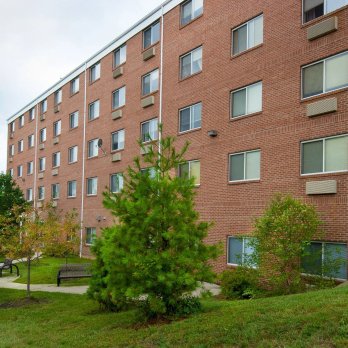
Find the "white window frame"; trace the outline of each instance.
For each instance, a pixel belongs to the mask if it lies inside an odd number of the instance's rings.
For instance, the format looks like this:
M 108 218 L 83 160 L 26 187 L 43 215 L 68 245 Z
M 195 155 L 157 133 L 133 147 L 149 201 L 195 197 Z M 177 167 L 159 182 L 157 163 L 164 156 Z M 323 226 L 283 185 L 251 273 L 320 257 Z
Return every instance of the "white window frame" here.
M 153 118 L 149 120 L 142 122 L 140 126 L 141 140 L 143 144 L 152 143 L 150 142 L 157 141 L 158 139 L 159 134 L 158 125 L 158 118 L 156 117 L 157 118 Z M 151 140 L 143 141 L 143 135 L 142 128 L 143 130 L 143 125 L 147 123 L 151 123 L 152 121 L 156 120 L 157 124 L 157 137 L 154 139 L 153 137 Z M 150 133 L 145 133 L 148 134 Z
M 263 111 L 263 81 L 259 81 L 243 87 L 235 90 L 230 91 L 230 119 L 232 120 L 237 119 L 243 117 L 245 117 L 259 113 Z M 247 108 L 248 104 L 248 101 L 249 95 L 248 91 L 250 88 L 260 84 L 261 86 L 261 110 L 250 113 L 249 114 Z M 233 94 L 245 89 L 246 91 L 246 99 L 245 104 L 246 113 L 242 115 L 238 116 L 233 116 Z
M 97 236 L 97 231 L 96 227 L 86 227 L 85 232 L 86 230 L 86 237 L 85 242 L 86 246 L 90 246 L 93 245 L 93 241 L 90 243 L 87 242 L 87 237 L 88 235 L 87 230 L 92 230 L 93 228 L 94 232 L 94 238 L 98 237 Z
M 33 189 L 31 188 L 27 188 L 26 193 L 26 198 L 27 202 L 32 202 L 33 200 Z
M 160 80 L 159 73 L 159 69 L 157 68 L 147 73 L 141 77 L 141 87 L 142 91 L 141 92 L 143 97 L 150 95 L 153 93 L 157 92 L 159 90 Z M 144 94 L 144 79 L 148 76 L 150 76 L 150 89 L 149 93 Z M 158 76 L 157 81 L 157 89 L 153 90 L 151 90 L 153 72 L 154 74 L 157 70 Z
M 227 237 L 226 260 L 226 264 L 230 266 L 238 266 L 236 267 L 242 266 L 244 265 L 245 253 L 245 241 L 254 237 L 240 236 L 236 235 L 238 236 L 229 236 Z M 240 239 L 242 240 L 242 247 L 241 264 L 231 263 L 228 262 L 229 256 L 229 238 Z M 254 267 L 252 268 L 257 268 L 255 267 Z
M 68 164 L 72 164 L 77 162 L 78 160 L 78 147 L 76 144 L 75 146 L 69 147 L 68 150 Z M 71 160 L 70 152 L 72 149 L 75 154 L 75 148 L 76 150 L 76 160 L 72 161 Z
M 204 9 L 204 1 L 201 2 L 203 2 L 202 7 L 202 14 L 197 15 L 199 16 L 194 16 L 194 14 L 196 7 L 195 5 L 197 0 L 187 0 L 182 3 L 180 7 L 180 26 L 185 26 L 187 25 L 197 18 L 198 18 L 203 15 Z M 183 7 L 187 4 L 189 3 L 190 1 L 192 4 L 191 20 L 186 23 L 183 23 Z
M 58 120 L 53 123 L 53 137 L 57 137 L 57 136 L 61 135 L 61 131 L 62 129 L 61 124 L 62 124 L 61 120 Z
M 194 75 L 195 75 L 203 71 L 203 47 L 202 45 L 192 50 L 191 51 L 180 56 L 180 79 L 182 80 Z M 201 58 L 202 64 L 201 70 L 198 71 L 193 73 L 192 71 L 193 63 L 193 53 L 198 50 L 201 50 Z M 190 54 L 190 74 L 186 76 L 183 77 L 182 74 L 182 66 L 183 66 L 182 62 L 185 57 L 189 56 Z
M 71 96 L 74 95 L 79 92 L 79 76 L 75 78 L 70 81 L 70 94 Z
M 15 131 L 15 121 L 12 121 L 10 124 L 10 133 L 14 133 Z
M 40 201 L 45 199 L 45 187 L 43 186 L 39 186 L 38 189 L 38 200 L 40 200 Z M 40 197 L 40 191 L 42 188 L 43 195 L 44 196 Z
M 344 173 L 348 172 L 348 170 L 330 171 L 324 171 L 326 157 L 325 150 L 325 141 L 331 139 L 343 137 L 347 137 L 348 133 L 344 134 L 320 138 L 305 141 L 301 141 L 300 146 L 300 174 L 301 176 L 322 175 L 334 173 Z M 318 142 L 319 141 L 323 141 L 323 172 L 310 173 L 304 174 L 302 172 L 303 146 L 301 145 L 308 143 L 314 142 Z
M 62 100 L 62 89 L 60 89 L 54 92 L 54 105 L 56 106 L 60 104 L 61 104 Z
M 18 153 L 22 153 L 24 150 L 24 140 L 22 139 L 18 141 Z
M 56 168 L 60 167 L 61 161 L 61 155 L 60 151 L 53 153 L 52 156 L 52 168 Z M 55 159 L 57 163 L 55 165 Z
M 60 197 L 60 184 L 58 183 L 53 183 L 55 184 L 51 184 L 51 198 L 54 199 L 59 199 Z M 57 195 L 55 198 L 53 195 L 54 192 L 53 187 L 57 188 Z
M 202 125 L 202 114 L 203 106 L 202 102 L 198 102 L 185 107 L 179 109 L 179 133 L 182 134 L 195 130 L 201 129 Z M 190 127 L 189 129 L 184 131 L 180 131 L 181 125 L 181 112 L 185 110 L 188 109 L 190 110 Z M 201 126 L 199 127 L 193 127 L 194 120 L 193 119 L 193 111 L 195 106 L 199 104 L 201 104 Z M 192 124 L 192 128 L 191 126 Z
M 33 121 L 35 118 L 35 108 L 31 108 L 29 111 L 29 122 Z
M 261 154 L 261 149 L 254 149 L 256 150 L 240 151 L 242 152 L 231 153 L 229 154 L 228 169 L 228 181 L 229 183 L 248 182 L 258 181 L 261 180 L 261 165 L 262 161 Z M 259 152 L 260 154 L 260 174 L 259 178 L 247 179 L 245 179 L 246 175 L 246 163 L 247 165 L 246 157 L 248 153 L 252 153 L 255 152 Z M 243 175 L 244 179 L 240 180 L 230 180 L 231 178 L 231 157 L 235 155 L 239 155 L 242 154 L 244 155 L 244 162 Z
M 13 178 L 14 174 L 14 169 L 12 168 L 11 167 L 8 171 L 9 175 Z
M 22 128 L 24 126 L 25 122 L 25 120 L 24 115 L 22 115 L 18 118 L 19 122 L 18 120 L 19 124 L 19 128 Z
M 23 177 L 23 165 L 18 165 L 17 168 L 17 177 Z M 18 175 L 18 173 L 20 170 L 20 175 Z
M 35 138 L 34 134 L 30 134 L 28 137 L 28 148 L 33 148 L 35 145 Z
M 122 150 L 124 150 L 125 144 L 125 129 L 121 129 L 116 131 L 112 133 L 111 134 L 111 152 L 116 152 Z M 123 143 L 123 147 L 121 147 L 117 149 L 113 149 L 113 136 L 118 133 L 120 133 L 123 132 L 123 139 L 124 139 Z
M 79 112 L 77 111 L 74 112 L 69 115 L 69 128 L 70 130 L 75 129 L 79 126 L 78 125 Z M 76 126 L 72 127 L 71 126 L 71 119 L 74 117 L 76 117 L 77 123 L 76 121 Z
M 100 116 L 100 100 L 98 99 L 92 102 L 88 105 L 88 121 L 92 121 L 99 118 Z M 91 108 L 93 105 L 95 110 L 97 104 L 98 108 L 97 106 L 97 111 L 98 112 L 94 111 L 96 114 L 92 119 L 91 114 Z
M 327 0 L 323 0 L 324 4 L 324 11 L 323 15 L 316 18 L 308 21 L 306 22 L 303 20 L 305 19 L 304 12 L 304 0 L 302 2 L 302 23 L 303 25 L 309 23 L 330 13 L 332 13 L 340 10 L 346 6 L 348 6 L 348 4 L 346 4 L 332 11 L 327 11 Z
M 10 157 L 14 156 L 15 150 L 15 146 L 16 145 L 12 144 L 10 145 L 9 146 L 9 156 L 12 156 Z
M 43 114 L 47 112 L 48 102 L 47 103 L 47 98 L 43 100 L 43 102 L 42 100 L 40 104 L 41 114 Z
M 47 132 L 46 127 L 39 130 L 39 137 L 40 143 L 44 143 L 47 139 Z
M 33 161 L 29 161 L 28 163 L 27 161 L 27 175 L 32 175 L 33 173 L 34 168 Z
M 38 165 L 39 172 L 44 172 L 46 169 L 46 157 L 40 157 L 39 160 L 39 167 Z M 43 164 L 43 169 L 40 169 L 41 163 Z
M 77 181 L 75 180 L 71 180 L 67 182 L 67 198 L 76 198 L 77 196 Z M 75 183 L 75 195 L 69 195 L 69 184 L 72 184 L 70 183 Z
M 112 110 L 116 110 L 120 108 L 121 108 L 126 105 L 126 87 L 125 85 L 117 89 L 112 92 Z M 118 92 L 118 104 L 120 105 L 116 106 L 114 104 L 114 97 L 116 92 Z M 121 100 L 120 96 L 122 95 L 120 93 L 122 89 L 124 92 L 124 101 Z M 122 101 L 123 103 L 122 105 Z
M 178 176 L 181 177 L 180 168 L 181 165 L 188 164 L 189 166 L 189 173 L 188 177 L 190 180 L 192 176 L 191 171 L 191 167 L 192 163 L 196 163 L 199 162 L 199 165 L 201 161 L 199 160 L 190 160 L 179 164 L 178 172 Z M 195 188 L 196 187 L 199 187 L 201 184 L 201 179 L 200 177 L 198 178 L 195 177 L 195 181 L 197 178 L 199 181 L 199 183 L 194 183 Z
M 158 20 L 156 21 L 144 29 L 142 33 L 142 41 L 143 45 L 142 46 L 143 50 L 145 50 L 149 48 L 154 45 L 161 40 L 161 25 L 160 20 Z M 145 47 L 145 35 L 144 35 L 147 30 L 151 29 L 151 43 L 149 46 Z M 153 41 L 153 27 L 155 27 L 158 23 L 159 25 L 159 40 L 155 41 Z
M 336 91 L 337 91 L 348 88 L 348 83 L 345 87 L 341 87 L 327 91 L 325 90 L 326 72 L 326 61 L 333 58 L 338 57 L 342 55 L 348 55 L 348 51 L 344 51 L 344 52 L 330 56 L 314 62 L 301 67 L 301 100 L 306 100 L 315 97 L 319 96 Z M 304 90 L 303 89 L 303 73 L 304 69 L 314 65 L 319 64 L 319 63 L 323 63 L 323 82 L 322 80 L 323 86 L 323 92 L 318 94 L 313 95 L 308 97 L 304 97 L 303 94 Z
M 99 138 L 94 138 L 96 139 L 92 139 L 87 142 L 87 158 L 90 159 L 88 158 L 93 158 L 98 157 L 99 152 L 98 149 L 99 151 L 98 142 Z M 92 142 L 96 142 L 97 147 L 97 151 L 95 155 L 91 156 L 90 157 L 89 150 L 89 144 Z
M 113 67 L 114 69 L 120 66 L 126 62 L 127 58 L 127 45 L 126 43 L 120 46 L 115 50 L 114 49 L 113 56 Z M 118 64 L 116 64 L 116 55 L 118 51 L 120 55 L 120 63 Z M 124 49 L 125 51 L 125 57 L 123 61 L 121 61 L 121 50 Z
M 98 62 L 96 63 L 90 67 L 89 72 L 89 79 L 90 83 L 92 83 L 100 79 L 101 75 L 101 66 L 100 62 Z M 95 78 L 93 78 L 93 77 L 93 72 L 94 70 Z
M 91 177 L 87 178 L 87 182 L 86 183 L 87 187 L 86 188 L 86 192 L 87 196 L 97 196 L 98 194 L 98 178 L 96 175 L 95 177 Z M 89 186 L 88 184 L 90 180 L 96 180 L 96 192 L 94 193 L 88 193 L 88 186 Z
M 263 34 L 263 38 L 261 43 L 253 46 L 249 47 L 249 27 L 250 23 L 256 20 L 257 18 L 262 17 L 263 17 L 263 13 L 243 23 L 237 27 L 232 29 L 231 42 L 232 43 L 231 48 L 231 55 L 233 56 L 237 56 L 245 52 L 246 52 L 255 47 L 261 46 L 264 42 L 264 31 Z M 234 54 L 233 50 L 234 40 L 233 41 L 234 32 L 236 31 L 247 24 L 247 36 L 246 38 L 247 48 L 244 50 Z M 263 20 L 263 31 L 264 29 L 264 18 Z
M 113 173 L 115 174 L 111 174 L 110 177 L 110 188 L 109 188 L 111 193 L 120 193 L 122 190 L 124 185 L 124 181 L 123 180 L 124 180 L 123 175 L 122 173 Z M 121 187 L 119 191 L 112 191 L 112 177 L 115 176 L 122 177 L 122 188 Z M 119 186 L 121 186 L 120 184 Z

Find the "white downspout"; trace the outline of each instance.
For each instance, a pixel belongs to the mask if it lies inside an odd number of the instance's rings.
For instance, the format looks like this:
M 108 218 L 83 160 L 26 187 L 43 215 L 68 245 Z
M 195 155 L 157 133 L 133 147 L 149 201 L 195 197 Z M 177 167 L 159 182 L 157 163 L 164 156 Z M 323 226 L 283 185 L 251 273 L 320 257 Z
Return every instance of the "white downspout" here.
M 35 142 L 34 165 L 34 169 L 33 167 L 34 172 L 34 176 L 33 197 L 33 201 L 34 209 L 35 209 L 37 205 L 36 201 L 37 181 L 37 163 L 38 143 L 38 120 L 39 116 L 38 109 L 38 103 L 36 103 L 35 110 Z
M 162 113 L 163 103 L 162 99 L 163 83 L 163 53 L 164 33 L 164 8 L 162 4 L 161 11 L 161 32 L 160 53 L 160 80 L 159 101 L 159 119 L 158 123 L 162 125 Z M 160 154 L 161 152 L 161 140 L 162 136 L 161 132 L 159 132 L 158 139 L 158 150 Z
M 83 222 L 84 216 L 84 204 L 85 172 L 85 151 L 86 145 L 85 147 L 86 129 L 86 117 L 87 87 L 87 62 L 85 62 L 84 77 L 84 99 L 83 120 L 83 132 L 82 153 L 82 169 L 81 190 L 81 200 L 80 221 L 80 249 L 79 254 L 80 258 L 82 257 L 83 245 L 83 236 L 84 226 Z

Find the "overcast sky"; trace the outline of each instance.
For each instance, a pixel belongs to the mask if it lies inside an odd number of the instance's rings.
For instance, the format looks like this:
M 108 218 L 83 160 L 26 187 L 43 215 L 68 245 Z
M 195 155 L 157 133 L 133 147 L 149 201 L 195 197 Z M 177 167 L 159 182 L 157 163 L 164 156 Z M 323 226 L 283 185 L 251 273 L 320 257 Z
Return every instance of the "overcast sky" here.
M 7 132 L 6 119 L 11 116 L 36 97 L 83 62 L 156 7 L 165 0 L 0 0 L 0 172 L 6 170 L 7 145 Z

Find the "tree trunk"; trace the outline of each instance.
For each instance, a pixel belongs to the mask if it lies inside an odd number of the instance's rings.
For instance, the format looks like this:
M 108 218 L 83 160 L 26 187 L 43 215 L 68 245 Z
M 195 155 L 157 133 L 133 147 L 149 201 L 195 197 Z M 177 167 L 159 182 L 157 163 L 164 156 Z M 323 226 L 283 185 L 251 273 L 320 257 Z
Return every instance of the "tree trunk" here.
M 30 298 L 30 277 L 31 263 L 31 259 L 30 254 L 27 258 L 27 297 Z

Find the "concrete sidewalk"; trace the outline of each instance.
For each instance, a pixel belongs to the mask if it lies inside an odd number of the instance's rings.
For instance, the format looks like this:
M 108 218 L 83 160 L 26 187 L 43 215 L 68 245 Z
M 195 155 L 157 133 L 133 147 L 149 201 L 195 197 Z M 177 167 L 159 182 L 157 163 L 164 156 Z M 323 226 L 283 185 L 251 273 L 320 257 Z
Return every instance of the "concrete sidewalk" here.
M 75 294 L 81 294 L 79 295 L 85 294 L 88 288 L 87 284 L 86 286 L 81 286 L 57 287 L 56 284 L 31 284 L 30 288 L 33 292 L 37 291 L 58 293 Z M 0 288 L 12 289 L 19 290 L 26 290 L 26 284 L 15 283 L 14 281 L 20 277 L 13 276 L 8 276 L 6 277 L 0 278 Z M 214 295 L 218 295 L 220 292 L 220 288 L 217 284 L 204 283 L 202 284 L 204 288 L 199 288 L 195 290 L 192 294 L 192 296 L 198 297 L 205 291 L 210 291 Z

